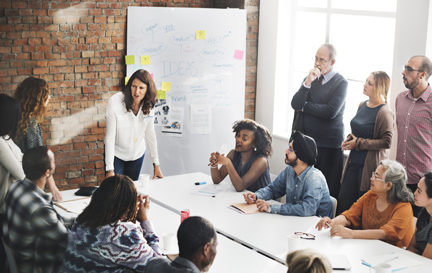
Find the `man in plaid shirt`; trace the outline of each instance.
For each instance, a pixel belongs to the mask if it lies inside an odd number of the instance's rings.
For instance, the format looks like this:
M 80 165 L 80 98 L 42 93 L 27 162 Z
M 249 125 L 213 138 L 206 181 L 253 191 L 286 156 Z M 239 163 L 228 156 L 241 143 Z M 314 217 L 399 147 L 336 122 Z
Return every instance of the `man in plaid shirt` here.
M 74 219 L 62 217 L 53 209 L 52 197 L 43 190 L 45 186 L 47 179 L 52 176 L 55 170 L 54 153 L 44 146 L 40 146 L 31 149 L 26 152 L 23 157 L 23 167 L 26 178 L 15 183 L 11 186 L 6 196 L 5 203 L 5 209 L 3 225 L 4 238 L 8 245 L 13 249 L 20 273 L 41 272 L 57 272 L 62 263 L 63 256 L 67 246 L 68 240 L 68 229 L 72 224 Z
M 417 185 L 420 179 L 428 172 L 432 171 L 432 90 L 428 80 L 432 72 L 432 64 L 429 58 L 425 56 L 412 56 L 405 65 L 402 73 L 404 85 L 408 90 L 400 93 L 397 97 L 395 105 L 396 111 L 396 120 L 398 133 L 397 160 L 404 166 L 408 176 L 407 185 L 413 192 L 417 189 Z M 417 216 L 420 209 L 413 205 L 414 216 Z

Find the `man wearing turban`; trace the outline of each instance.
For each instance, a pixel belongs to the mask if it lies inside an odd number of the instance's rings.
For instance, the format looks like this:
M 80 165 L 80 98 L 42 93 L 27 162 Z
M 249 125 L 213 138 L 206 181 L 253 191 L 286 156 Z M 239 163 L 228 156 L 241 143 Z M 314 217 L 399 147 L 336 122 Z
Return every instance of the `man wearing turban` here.
M 257 207 L 260 211 L 278 214 L 300 216 L 311 216 L 315 215 L 332 217 L 332 206 L 328 187 L 324 176 L 321 171 L 312 166 L 316 163 L 317 153 L 317 147 L 314 139 L 299 132 L 295 132 L 293 140 L 290 144 L 289 148 L 285 151 L 285 163 L 288 165 L 272 183 L 254 193 L 244 193 L 245 202 L 250 203 L 256 202 Z M 264 200 L 279 198 L 286 194 L 286 204 L 270 204 Z

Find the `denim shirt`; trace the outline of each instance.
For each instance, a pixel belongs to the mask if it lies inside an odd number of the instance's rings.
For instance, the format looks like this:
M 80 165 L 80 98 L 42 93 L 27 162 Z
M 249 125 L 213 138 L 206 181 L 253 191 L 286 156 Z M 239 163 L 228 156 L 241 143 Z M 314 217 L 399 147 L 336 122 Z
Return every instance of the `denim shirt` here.
M 317 169 L 312 166 L 308 166 L 297 178 L 295 171 L 291 166 L 287 166 L 272 183 L 256 192 L 257 198 L 266 200 L 279 198 L 286 194 L 286 204 L 271 204 L 271 213 L 275 213 L 284 215 L 305 216 L 311 216 L 315 215 L 332 217 L 332 205 L 328 188 L 324 175 Z

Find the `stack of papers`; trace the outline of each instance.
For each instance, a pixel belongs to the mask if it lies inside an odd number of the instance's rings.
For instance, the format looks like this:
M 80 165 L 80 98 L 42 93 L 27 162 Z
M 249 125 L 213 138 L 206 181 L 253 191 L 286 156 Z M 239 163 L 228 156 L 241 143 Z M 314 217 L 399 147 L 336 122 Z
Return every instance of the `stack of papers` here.
M 413 259 L 401 253 L 392 253 L 390 254 L 370 257 L 363 260 L 362 261 L 363 264 L 367 266 L 374 267 L 378 264 L 381 263 L 386 263 L 391 265 L 392 267 L 392 272 L 406 268 L 413 267 L 417 266 L 422 264 L 417 260 Z
M 230 185 L 226 183 L 214 184 L 212 184 L 214 183 L 203 186 L 196 187 L 198 188 L 191 193 L 194 194 L 202 195 L 206 196 L 211 197 L 216 197 L 216 195 L 229 189 L 230 187 Z

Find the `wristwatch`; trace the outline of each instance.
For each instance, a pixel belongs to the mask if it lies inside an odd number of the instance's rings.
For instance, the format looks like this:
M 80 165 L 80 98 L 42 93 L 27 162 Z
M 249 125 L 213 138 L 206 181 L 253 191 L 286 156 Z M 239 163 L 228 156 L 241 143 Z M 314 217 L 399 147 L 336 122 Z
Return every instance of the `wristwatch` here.
M 106 171 L 107 173 L 110 172 L 114 172 L 114 169 L 111 169 Z
M 157 163 L 153 163 L 153 166 L 159 166 L 161 164 Z
M 269 204 L 267 212 L 270 213 L 271 213 L 271 206 Z

